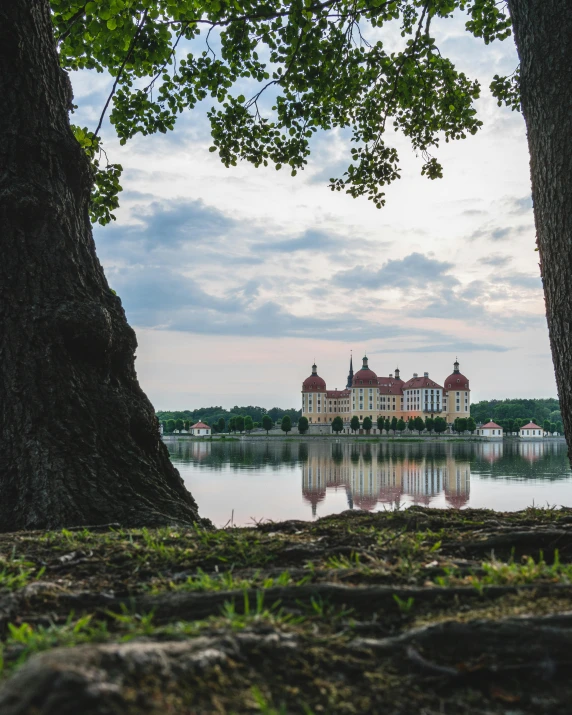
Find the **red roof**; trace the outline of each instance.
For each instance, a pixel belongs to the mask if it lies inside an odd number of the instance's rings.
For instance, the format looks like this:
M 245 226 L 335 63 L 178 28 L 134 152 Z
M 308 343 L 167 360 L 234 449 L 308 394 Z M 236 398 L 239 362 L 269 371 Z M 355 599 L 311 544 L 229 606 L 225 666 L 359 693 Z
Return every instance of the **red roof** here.
M 460 373 L 454 373 L 445 378 L 444 385 L 445 389 L 464 390 L 469 388 L 469 380 L 465 376 Z
M 397 383 L 395 384 L 381 384 L 379 387 L 379 393 L 383 395 L 389 394 L 394 395 L 399 395 L 403 394 L 402 391 L 401 383 Z
M 329 399 L 333 399 L 349 397 L 351 391 L 347 390 L 330 390 L 326 392 L 326 397 Z
M 302 387 L 303 391 L 316 390 L 326 390 L 326 383 L 324 379 L 320 377 L 316 374 L 312 374 L 304 381 Z
M 527 429 L 540 429 L 538 430 L 544 429 L 532 422 L 531 422 L 526 425 L 520 427 L 520 430 Z
M 362 368 L 356 372 L 353 379 L 353 385 L 364 384 L 373 384 L 377 385 L 378 380 L 377 376 L 373 371 L 368 368 Z
M 489 422 L 481 426 L 480 429 L 501 429 L 502 431 L 502 427 L 492 421 L 489 421 Z
M 403 390 L 422 388 L 435 388 L 442 389 L 442 386 L 437 383 L 428 377 L 423 376 L 421 377 L 414 377 L 406 382 L 401 386 Z
M 202 428 L 210 429 L 210 427 L 204 423 L 202 422 L 198 422 L 190 427 L 192 428 L 190 429 L 204 429 Z

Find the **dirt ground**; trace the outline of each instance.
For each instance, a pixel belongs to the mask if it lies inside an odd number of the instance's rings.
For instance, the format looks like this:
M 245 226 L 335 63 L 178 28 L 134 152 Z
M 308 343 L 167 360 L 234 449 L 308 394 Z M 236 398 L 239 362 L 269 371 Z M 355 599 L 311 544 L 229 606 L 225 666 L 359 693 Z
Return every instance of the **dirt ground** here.
M 126 530 L 116 527 L 0 535 L 1 715 L 81 715 L 221 713 L 362 713 L 407 714 L 502 713 L 506 715 L 572 713 L 572 509 L 533 509 L 505 514 L 484 510 L 442 510 L 414 507 L 407 510 L 381 513 L 349 512 L 312 522 L 261 523 L 251 528 Z

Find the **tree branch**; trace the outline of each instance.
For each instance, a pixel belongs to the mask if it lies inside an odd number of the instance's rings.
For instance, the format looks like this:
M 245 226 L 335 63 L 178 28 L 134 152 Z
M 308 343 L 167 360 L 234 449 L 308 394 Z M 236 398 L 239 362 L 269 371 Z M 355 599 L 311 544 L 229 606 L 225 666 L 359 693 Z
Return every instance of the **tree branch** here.
M 102 111 L 97 127 L 94 134 L 94 138 L 97 137 L 110 102 L 114 95 L 123 71 L 132 54 L 139 36 L 147 18 L 148 13 L 148 9 L 146 9 L 137 27 L 136 31 L 132 40 L 125 58 L 117 73 L 113 86 Z

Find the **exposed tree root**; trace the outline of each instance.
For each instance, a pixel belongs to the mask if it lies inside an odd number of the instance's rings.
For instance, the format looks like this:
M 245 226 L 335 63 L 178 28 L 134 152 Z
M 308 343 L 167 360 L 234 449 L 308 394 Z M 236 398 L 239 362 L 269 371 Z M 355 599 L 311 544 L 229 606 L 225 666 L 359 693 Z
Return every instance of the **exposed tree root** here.
M 568 715 L 572 694 L 572 559 L 563 548 L 560 563 L 553 564 L 547 553 L 570 540 L 570 511 L 501 515 L 473 510 L 458 513 L 415 508 L 408 513 L 339 515 L 310 524 L 299 522 L 211 532 L 200 529 L 108 530 L 0 535 L 0 634 L 5 681 L 0 689 L 0 715 L 182 715 L 220 713 L 342 713 L 486 715 Z M 547 561 L 510 559 L 512 548 L 530 556 L 542 545 Z M 495 562 L 485 560 L 494 548 Z

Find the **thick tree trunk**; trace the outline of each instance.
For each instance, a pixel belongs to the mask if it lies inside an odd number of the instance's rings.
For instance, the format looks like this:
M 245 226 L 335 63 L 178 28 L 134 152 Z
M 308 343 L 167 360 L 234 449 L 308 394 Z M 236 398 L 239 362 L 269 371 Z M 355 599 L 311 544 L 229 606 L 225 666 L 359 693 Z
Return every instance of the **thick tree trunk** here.
M 569 455 L 572 459 L 572 8 L 570 0 L 509 0 L 517 48 L 521 62 L 521 85 L 522 107 L 527 127 L 530 158 L 533 203 L 550 341 Z
M 89 166 L 69 127 L 68 114 L 72 92 L 67 76 L 59 67 L 47 0 L 0 0 L 0 230 L 0 531 L 117 522 L 125 526 L 190 523 L 198 518 L 197 507 L 162 445 L 153 408 L 139 386 L 134 368 L 135 334 L 126 321 L 120 301 L 109 288 L 95 252 L 88 212 L 91 182 Z

